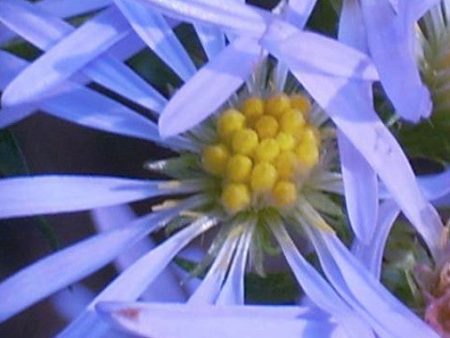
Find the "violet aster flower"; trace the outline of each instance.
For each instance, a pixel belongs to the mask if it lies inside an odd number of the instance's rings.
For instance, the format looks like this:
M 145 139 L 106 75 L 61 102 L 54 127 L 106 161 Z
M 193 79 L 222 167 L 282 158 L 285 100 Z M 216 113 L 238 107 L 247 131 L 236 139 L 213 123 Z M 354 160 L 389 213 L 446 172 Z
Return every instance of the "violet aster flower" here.
M 256 268 L 268 234 L 273 234 L 296 277 L 311 300 L 328 313 L 350 334 L 361 337 L 372 336 L 372 328 L 378 335 L 401 336 L 406 332 L 432 337 L 433 333 L 380 285 L 348 251 L 322 216 L 337 212 L 326 195 L 330 192 L 342 192 L 338 176 L 329 166 L 327 151 L 332 144 L 322 111 L 313 105 L 296 82 L 295 90 L 284 93 L 287 68 L 276 65 L 276 75 L 268 77 L 262 47 L 266 47 L 285 63 L 315 99 L 322 105 L 358 150 L 366 155 L 409 216 L 419 224 L 432 213 L 421 197 L 413 176 L 398 147 L 374 114 L 358 119 L 358 100 L 348 101 L 339 95 L 352 79 L 360 81 L 376 79 L 376 74 L 365 55 L 319 35 L 304 33 L 279 17 L 237 3 L 230 6 L 207 5 L 202 2 L 184 3 L 173 1 L 184 14 L 191 13 L 207 20 L 193 22 L 200 25 L 212 19 L 229 30 L 231 44 L 222 50 L 223 33 L 216 28 L 198 27 L 201 39 L 212 60 L 197 73 L 164 18 L 136 2 L 120 1 L 72 32 L 45 12 L 19 2 L 3 1 L 0 5 L 37 20 L 24 22 L 11 15 L 3 15 L 2 22 L 28 39 L 42 42 L 49 50 L 15 77 L 4 91 L 3 102 L 10 106 L 42 104 L 66 94 L 72 99 L 73 84 L 66 83 L 79 75 L 78 71 L 127 97 L 135 97 L 136 102 L 159 112 L 166 101 L 147 85 L 130 87 L 116 81 L 116 74 L 131 74 L 114 60 L 127 58 L 113 48 L 125 40 L 133 47 L 136 36 L 118 9 L 124 12 L 133 27 L 187 83 L 166 106 L 161 122 L 163 135 L 184 131 L 184 135 L 164 140 L 159 137 L 152 122 L 128 110 L 117 112 L 117 119 L 108 118 L 99 110 L 78 116 L 78 123 L 122 134 L 153 140 L 180 153 L 180 157 L 148 164 L 149 169 L 162 172 L 174 179 L 155 181 L 102 177 L 64 176 L 42 176 L 1 180 L 1 218 L 83 210 L 129 202 L 157 196 L 170 197 L 169 201 L 156 208 L 153 213 L 133 221 L 126 227 L 98 235 L 52 255 L 19 272 L 0 284 L 2 318 L 6 319 L 28 306 L 105 265 L 126 248 L 175 219 L 184 227 L 134 263 L 100 293 L 81 316 L 63 332 L 60 336 L 79 336 L 94 335 L 94 329 L 102 330 L 94 310 L 97 303 L 105 301 L 132 301 L 138 298 L 180 250 L 195 237 L 214 227 L 220 227 L 208 255 L 211 265 L 203 281 L 190 299 L 197 304 L 243 304 L 243 277 L 249 254 Z M 331 285 L 305 260 L 294 244 L 287 229 L 301 228 L 317 251 L 325 274 Z M 307 17 L 306 12 L 295 13 L 298 3 L 294 1 L 288 9 L 298 15 L 287 15 L 288 20 Z M 406 171 L 397 176 L 389 172 L 394 165 Z M 304 40 L 299 51 L 293 44 L 297 37 Z M 357 142 L 361 135 L 371 138 L 368 143 Z M 241 84 L 248 79 L 246 89 L 238 90 Z M 37 85 L 22 90 L 31 81 Z M 235 91 L 239 96 L 226 102 Z M 382 160 L 392 167 L 383 169 Z M 278 128 L 286 135 L 279 138 Z M 56 35 L 47 40 L 49 31 Z M 79 42 L 92 37 L 88 44 Z M 175 199 L 173 195 L 187 197 Z

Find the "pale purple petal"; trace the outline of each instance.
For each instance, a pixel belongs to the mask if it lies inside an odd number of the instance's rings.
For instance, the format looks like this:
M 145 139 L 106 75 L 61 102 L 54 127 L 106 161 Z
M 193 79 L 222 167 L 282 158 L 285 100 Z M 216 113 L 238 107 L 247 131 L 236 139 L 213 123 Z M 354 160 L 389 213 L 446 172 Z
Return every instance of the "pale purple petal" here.
M 313 10 L 317 0 L 289 0 L 288 4 L 284 12 L 285 18 L 288 22 L 300 29 L 303 29 L 309 17 Z
M 432 201 L 441 198 L 450 193 L 450 168 L 439 174 L 419 176 L 418 179 L 418 183 L 424 194 L 427 199 Z
M 414 41 L 415 37 L 414 24 L 401 9 L 397 15 L 393 10 L 388 0 L 361 0 L 362 10 L 367 33 L 369 49 L 374 62 L 377 67 L 383 87 L 395 107 L 397 114 L 406 119 L 415 122 L 430 115 L 432 106 L 430 95 L 426 87 L 422 82 L 420 77 L 414 49 Z
M 370 317 L 373 327 L 382 335 L 386 333 L 393 337 L 438 337 L 430 327 L 422 321 L 380 284 L 368 270 L 358 261 L 355 258 L 332 232 L 325 232 L 316 228 L 312 225 L 309 232 L 313 241 L 324 271 L 331 280 L 338 278 L 339 284 L 334 282 L 335 287 L 339 289 L 340 294 L 354 297 Z
M 388 188 L 394 198 L 405 214 L 423 237 L 432 252 L 436 254 L 442 227 L 442 223 L 434 208 L 425 200 L 418 186 L 413 172 L 405 155 L 395 139 L 381 121 L 373 109 L 371 97 L 368 93 L 368 84 L 336 77 L 329 76 L 298 67 L 291 70 L 312 96 L 328 114 L 338 127 L 365 158 Z
M 369 242 L 365 244 L 361 242 L 357 237 L 352 245 L 352 252 L 375 278 L 379 279 L 381 275 L 382 261 L 385 247 L 388 236 L 391 229 L 400 212 L 399 208 L 393 200 L 386 200 L 381 204 L 379 208 L 378 221 L 376 226 L 376 230 L 373 235 L 373 236 Z
M 2 300 L 0 304 L 0 322 L 7 319 L 58 290 L 89 275 L 108 263 L 124 249 L 146 235 L 161 219 L 161 214 L 154 214 L 142 218 L 122 229 L 97 235 L 55 253 L 35 263 L 3 281 L 0 285 L 0 296 Z
M 345 199 L 351 225 L 359 241 L 366 244 L 370 242 L 374 233 L 379 230 L 376 226 L 378 210 L 378 183 L 376 174 L 372 168 L 365 159 L 341 131 L 338 130 L 338 141 L 341 164 L 341 168 L 344 185 Z
M 270 21 L 270 13 L 251 6 L 246 5 L 236 1 L 233 2 L 232 6 L 227 2 L 219 0 L 192 0 L 188 2 L 180 0 L 138 0 L 144 4 L 149 5 L 154 9 L 158 10 L 167 15 L 173 17 L 190 22 L 218 25 L 225 30 L 240 34 L 257 38 L 261 37 L 264 33 L 266 29 L 266 21 Z
M 239 87 L 248 77 L 257 65 L 258 59 L 261 55 L 261 49 L 255 41 L 249 39 L 241 38 L 236 40 L 219 54 L 219 55 L 197 72 L 194 77 L 178 90 L 169 102 L 163 112 L 159 122 L 160 132 L 162 136 L 171 136 L 187 130 L 196 125 L 207 117 L 222 105 Z
M 114 0 L 117 5 L 137 33 L 155 53 L 175 71 L 180 77 L 184 81 L 188 80 L 194 74 L 196 70 L 195 66 L 188 54 L 175 35 L 171 28 L 163 17 L 148 7 L 134 1 L 122 0 Z
M 203 279 L 199 286 L 191 296 L 188 301 L 188 305 L 210 304 L 214 304 L 219 294 L 222 285 L 225 279 L 226 274 L 239 239 L 235 234 L 231 234 L 224 242 L 212 265 Z
M 164 181 L 155 181 L 96 176 L 87 176 L 41 175 L 43 176 L 6 178 L 0 180 L 0 206 L 0 217 L 4 218 L 78 211 L 136 201 L 147 198 L 172 193 L 176 194 L 180 192 L 178 188 L 173 189 L 165 186 Z
M 340 41 L 361 51 L 367 54 L 369 50 L 367 40 L 367 34 L 363 18 L 360 1 L 350 0 L 344 0 L 342 3 L 342 8 L 340 16 L 339 25 L 338 37 Z
M 217 27 L 199 24 L 193 24 L 203 48 L 207 56 L 210 60 L 219 54 L 225 46 L 225 36 L 221 30 Z
M 60 316 L 64 317 L 67 320 L 72 320 L 81 313 L 84 309 L 92 300 L 95 296 L 94 292 L 80 283 L 71 286 L 70 288 L 64 289 L 58 292 L 51 297 L 51 301 L 53 306 Z
M 97 303 L 105 301 L 133 301 L 137 299 L 160 273 L 181 249 L 189 243 L 194 238 L 216 224 L 218 220 L 211 218 L 202 218 L 180 231 L 161 244 L 149 253 L 144 256 L 126 270 L 103 290 L 94 300 L 84 312 L 62 332 L 57 336 L 62 338 L 73 337 L 88 336 L 93 329 L 100 331 L 104 329 L 99 322 L 94 308 Z
M 118 10 L 112 7 L 90 20 L 53 47 L 46 53 L 35 61 L 10 83 L 3 93 L 3 103 L 6 105 L 12 105 L 35 99 L 47 91 L 54 88 L 120 40 L 130 33 L 130 28 L 127 23 Z M 27 85 L 33 82 L 33 86 Z
M 244 234 L 240 236 L 240 239 L 226 279 L 223 285 L 218 298 L 215 304 L 222 305 L 244 305 L 244 285 L 245 271 L 249 249 L 253 237 L 254 229 L 254 225 L 247 225 Z
M 310 70 L 315 70 L 322 73 L 341 77 L 370 80 L 378 80 L 378 74 L 370 59 L 364 54 L 359 51 L 324 36 L 314 33 L 300 31 L 280 20 L 274 20 L 270 25 L 266 33 L 260 43 L 279 59 L 286 63 L 291 68 L 297 69 L 304 68 Z
M 100 313 L 116 326 L 128 332 L 148 337 L 193 338 L 204 338 L 217 337 L 224 338 L 247 337 L 280 337 L 287 338 L 310 337 L 319 338 L 340 337 L 344 334 L 341 329 L 331 322 L 325 322 L 315 318 L 307 313 L 303 314 L 300 307 L 294 307 L 288 308 L 284 307 L 254 306 L 198 306 L 172 305 L 137 303 L 101 303 L 97 308 Z
M 161 273 L 142 296 L 141 298 L 146 301 L 157 301 L 164 302 L 183 301 L 187 299 L 184 291 L 180 286 L 180 282 L 176 277 L 170 266 Z M 131 208 L 125 205 L 109 207 L 99 209 L 95 209 L 92 213 L 94 224 L 99 231 L 104 232 L 113 229 L 122 228 L 128 225 L 136 217 Z M 119 272 L 123 271 L 145 254 L 151 251 L 156 246 L 149 237 L 139 241 L 116 258 L 115 264 Z
M 75 1 L 71 0 L 41 0 L 34 5 L 41 8 L 47 11 L 60 17 L 66 18 L 76 16 L 97 10 L 101 9 L 109 5 L 114 1 L 110 0 L 79 0 Z
M 277 225 L 273 225 L 272 230 L 276 238 L 279 243 L 285 257 L 295 276 L 305 293 L 315 304 L 335 318 L 346 330 L 347 334 L 351 337 L 373 337 L 372 331 L 362 319 L 356 316 L 356 314 L 343 299 L 340 298 L 335 291 L 323 278 L 314 267 L 309 264 L 300 253 L 283 226 Z

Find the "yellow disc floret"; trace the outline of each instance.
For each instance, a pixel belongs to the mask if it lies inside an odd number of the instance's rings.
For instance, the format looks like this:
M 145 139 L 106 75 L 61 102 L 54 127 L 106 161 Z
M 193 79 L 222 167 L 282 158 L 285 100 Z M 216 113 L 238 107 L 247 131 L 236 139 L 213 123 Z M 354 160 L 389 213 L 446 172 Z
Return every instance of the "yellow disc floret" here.
M 202 155 L 202 164 L 204 168 L 208 173 L 219 176 L 223 175 L 230 154 L 226 146 L 222 144 L 218 144 L 214 145 L 210 145 L 204 148 Z
M 282 206 L 289 206 L 293 204 L 297 199 L 297 191 L 296 186 L 293 182 L 287 181 L 278 181 L 275 185 L 272 191 L 272 195 L 274 200 L 277 205 Z
M 266 139 L 261 141 L 258 145 L 255 150 L 254 157 L 257 162 L 270 162 L 274 161 L 280 152 L 280 147 L 278 143 L 275 139 Z
M 289 97 L 285 94 L 281 93 L 268 98 L 265 103 L 265 113 L 273 116 L 277 117 L 281 116 L 284 111 L 290 108 L 290 101 Z
M 258 144 L 258 135 L 254 130 L 250 129 L 244 129 L 236 131 L 233 135 L 232 140 L 232 150 L 236 153 L 240 154 L 247 155 L 251 154 Z
M 226 171 L 226 177 L 229 181 L 234 182 L 245 182 L 249 179 L 252 169 L 252 161 L 249 157 L 239 154 L 232 156 L 229 160 L 227 164 Z
M 261 139 L 268 138 L 272 138 L 276 136 L 279 128 L 279 124 L 277 120 L 273 116 L 267 115 L 265 115 L 261 117 L 256 121 L 255 128 L 258 134 Z
M 255 165 L 251 174 L 250 182 L 252 190 L 256 192 L 262 192 L 266 191 L 271 190 L 275 183 L 277 179 L 277 172 L 274 166 L 269 163 L 263 162 Z
M 250 192 L 247 185 L 238 183 L 232 183 L 225 186 L 222 192 L 221 201 L 224 207 L 229 213 L 234 214 L 245 209 L 250 206 L 251 199 Z
M 220 184 L 221 204 L 228 214 L 235 214 L 249 208 L 261 208 L 271 205 L 282 207 L 292 206 L 296 202 L 304 178 L 319 161 L 320 153 L 320 135 L 317 129 L 310 124 L 309 117 L 311 106 L 309 99 L 301 94 L 288 95 L 280 93 L 265 98 L 259 97 L 251 97 L 244 100 L 238 109 L 228 109 L 219 115 L 216 126 L 217 138 L 217 144 L 208 145 L 203 149 L 202 158 L 202 166 L 206 172 L 219 178 Z
M 242 112 L 248 121 L 249 120 L 254 120 L 264 114 L 264 102 L 261 98 L 255 97 L 250 97 L 243 102 L 242 107 Z
M 227 138 L 234 132 L 243 128 L 245 123 L 245 118 L 243 114 L 238 111 L 234 109 L 229 109 L 219 116 L 217 123 L 217 131 L 220 137 L 225 140 Z

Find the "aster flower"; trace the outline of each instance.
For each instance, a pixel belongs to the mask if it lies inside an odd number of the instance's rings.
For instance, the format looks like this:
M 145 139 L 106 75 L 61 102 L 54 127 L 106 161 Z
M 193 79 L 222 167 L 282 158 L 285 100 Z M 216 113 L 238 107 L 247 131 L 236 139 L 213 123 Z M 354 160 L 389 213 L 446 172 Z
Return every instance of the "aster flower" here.
M 96 303 L 109 300 L 129 301 L 137 298 L 189 240 L 218 224 L 222 225 L 210 254 L 213 261 L 205 279 L 192 298 L 200 303 L 243 303 L 242 278 L 250 246 L 256 246 L 256 254 L 263 246 L 251 240 L 262 229 L 273 233 L 299 281 L 311 299 L 334 317 L 350 332 L 354 330 L 360 336 L 369 336 L 371 327 L 380 335 L 401 335 L 408 331 L 432 336 L 431 332 L 384 289 L 350 254 L 314 207 L 312 193 L 323 200 L 326 191 L 341 192 L 334 175 L 327 167 L 323 157 L 328 143 L 318 130 L 323 121 L 319 109 L 310 110 L 296 107 L 296 93 L 271 95 L 272 88 L 263 86 L 265 82 L 249 80 L 248 88 L 259 88 L 260 92 L 240 91 L 240 100 L 229 103 L 239 112 L 227 112 L 223 104 L 248 76 L 255 67 L 255 61 L 260 61 L 261 47 L 254 38 L 264 33 L 268 27 L 261 21 L 247 23 L 237 19 L 234 33 L 250 32 L 249 38 L 237 38 L 210 63 L 195 75 L 184 62 L 184 54 L 170 54 L 164 59 L 175 68 L 195 76 L 175 96 L 165 113 L 181 102 L 191 101 L 187 94 L 181 101 L 183 91 L 194 90 L 206 73 L 216 70 L 217 82 L 198 87 L 209 101 L 214 90 L 221 94 L 217 102 L 191 102 L 185 112 L 191 125 L 184 123 L 183 128 L 188 129 L 211 113 L 211 104 L 219 108 L 217 114 L 202 125 L 174 139 L 160 140 L 150 120 L 145 122 L 147 137 L 180 152 L 190 152 L 204 159 L 195 163 L 187 156 L 148 165 L 151 170 L 160 170 L 177 181 L 144 181 L 103 177 L 94 178 L 58 176 L 8 179 L 0 182 L 4 194 L 2 216 L 8 217 L 82 210 L 128 202 L 150 197 L 186 194 L 192 197 L 163 205 L 161 209 L 130 224 L 125 228 L 98 235 L 46 258 L 13 276 L 0 285 L 0 294 L 5 295 L 2 307 L 3 320 L 60 288 L 91 273 L 114 258 L 119 252 L 181 214 L 185 227 L 133 264 L 105 289 L 63 335 L 88 334 L 98 324 L 94 309 Z M 62 40 L 15 78 L 4 92 L 3 101 L 10 105 L 46 101 L 52 98 L 47 91 L 78 71 L 89 67 L 91 60 L 101 61 L 105 55 L 95 59 L 119 39 L 133 33 L 115 7 L 111 7 Z M 264 104 L 263 117 L 281 115 L 274 121 L 281 126 L 284 115 L 265 110 L 273 99 L 285 103 L 295 111 L 291 119 L 307 137 L 293 140 L 293 146 L 308 150 L 296 152 L 292 171 L 280 189 L 276 189 L 271 163 L 260 170 L 252 170 L 249 181 L 240 182 L 241 177 L 227 177 L 219 171 L 230 164 L 221 160 L 232 148 L 232 155 L 249 155 L 242 151 L 264 144 L 250 135 L 258 134 L 258 122 L 253 126 L 245 105 L 253 109 Z M 299 62 L 277 33 L 278 28 L 287 33 L 298 34 L 296 28 L 276 19 L 262 42 L 284 56 L 283 60 L 295 67 L 294 75 L 301 72 L 311 94 L 333 112 L 333 105 L 323 103 L 335 100 L 335 89 L 347 85 L 347 77 L 372 78 L 374 74 L 365 56 L 324 38 L 309 33 L 300 35 L 312 46 L 338 48 L 351 62 L 339 67 L 323 59 L 303 60 L 313 70 L 312 74 L 299 66 Z M 325 273 L 332 284 L 333 288 L 306 262 L 293 243 L 284 223 L 302 228 L 315 246 Z M 67 59 L 67 49 L 96 32 L 96 40 L 84 47 L 89 51 L 63 68 L 52 67 Z M 350 140 L 358 138 L 352 123 L 336 113 L 331 114 Z M 239 14 L 244 10 L 252 21 L 261 17 L 271 18 L 272 14 L 237 5 L 229 8 Z M 20 88 L 30 75 L 35 80 L 46 78 L 22 94 Z M 139 136 L 141 124 L 124 124 L 128 135 Z M 236 139 L 225 131 L 237 122 L 238 131 L 245 131 L 245 135 Z M 112 124 L 103 129 L 123 134 L 123 123 Z M 327 85 L 319 92 L 317 86 L 331 81 L 335 75 L 332 91 Z M 270 156 L 272 147 L 262 147 L 261 157 Z M 46 13 L 29 10 L 26 15 L 36 14 L 42 21 Z M 150 27 L 163 27 L 155 24 L 154 12 L 139 12 L 148 14 L 153 23 Z M 285 81 L 275 81 L 274 88 L 284 89 Z M 204 115 L 188 115 L 195 106 Z M 245 171 L 245 161 L 238 161 L 238 171 Z M 261 130 L 270 130 L 270 123 L 261 123 Z M 250 94 L 258 95 L 257 104 L 252 103 Z M 26 36 L 32 39 L 35 30 L 27 30 Z M 278 148 L 284 147 L 283 139 L 275 141 Z M 127 9 L 131 2 L 122 2 L 121 10 Z M 221 142 L 214 148 L 217 134 L 221 135 Z M 16 290 L 21 290 L 21 297 L 5 297 L 17 294 Z M 356 72 L 355 65 L 362 66 L 363 72 Z M 162 45 L 151 40 L 156 50 Z M 345 100 L 336 103 L 349 108 Z M 281 160 L 282 167 L 292 162 Z M 94 75 L 102 68 L 96 65 Z M 217 10 L 218 19 L 225 17 Z M 304 95 L 299 102 L 308 102 Z M 92 249 L 99 253 L 92 258 Z M 16 22 L 18 31 L 24 27 Z M 238 63 L 243 69 L 233 69 Z M 361 128 L 373 136 L 373 131 Z M 321 74 L 324 70 L 334 76 Z M 19 4 L 16 9 L 28 8 Z M 380 125 L 378 133 L 385 132 Z

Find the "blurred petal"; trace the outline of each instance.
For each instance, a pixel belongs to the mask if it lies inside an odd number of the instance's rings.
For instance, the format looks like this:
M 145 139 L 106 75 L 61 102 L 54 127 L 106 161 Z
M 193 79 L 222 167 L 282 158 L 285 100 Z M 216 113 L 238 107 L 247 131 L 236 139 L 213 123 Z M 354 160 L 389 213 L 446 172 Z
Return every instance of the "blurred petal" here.
M 3 103 L 6 105 L 12 105 L 35 99 L 43 93 L 59 84 L 72 75 L 124 37 L 130 32 L 129 26 L 118 10 L 112 7 L 87 22 L 53 47 L 46 53 L 35 61 L 10 83 L 3 93 Z M 29 86 L 28 83 L 33 83 L 33 86 Z
M 225 30 L 234 32 L 235 33 L 258 38 L 265 32 L 266 26 L 266 21 L 270 20 L 270 13 L 251 6 L 246 5 L 236 1 L 230 6 L 228 2 L 224 2 L 220 0 L 192 0 L 188 2 L 180 0 L 139 0 L 140 2 L 160 11 L 166 15 L 190 22 L 217 25 Z
M 180 250 L 190 242 L 193 238 L 206 231 L 217 223 L 217 219 L 204 217 L 193 223 L 189 226 L 178 232 L 157 247 L 149 253 L 145 255 L 121 274 L 100 293 L 83 313 L 62 332 L 57 336 L 61 338 L 74 337 L 84 337 L 90 335 L 91 330 L 100 331 L 104 329 L 99 321 L 94 308 L 97 303 L 105 301 L 132 301 L 137 299 L 153 281 Z
M 97 176 L 41 175 L 43 176 L 6 178 L 0 180 L 0 206 L 0 218 L 5 218 L 43 214 L 78 211 L 130 202 L 161 195 L 182 192 L 178 189 L 163 188 L 165 181 L 153 181 Z
M 161 219 L 162 214 L 155 213 L 139 219 L 125 228 L 97 235 L 55 253 L 22 270 L 4 281 L 0 285 L 0 296 L 2 300 L 0 304 L 0 322 L 7 319 L 58 290 L 91 274 L 108 263 L 124 249 L 144 236 L 154 228 Z
M 135 303 L 100 303 L 97 307 L 98 311 L 117 327 L 131 333 L 146 337 L 195 338 L 208 338 L 212 336 L 224 338 L 247 337 L 278 337 L 289 338 L 306 337 L 322 338 L 340 336 L 344 333 L 334 324 L 310 317 L 307 313 L 303 315 L 300 307 L 289 308 L 285 307 L 255 306 L 229 306 L 223 307 L 207 305 L 197 306 L 174 305 Z
M 368 43 L 371 56 L 378 70 L 383 87 L 395 107 L 397 114 L 406 119 L 415 122 L 430 116 L 432 105 L 430 95 L 426 87 L 421 80 L 415 55 L 414 46 L 415 35 L 414 30 L 414 23 L 409 20 L 402 10 L 396 15 L 388 0 L 364 0 L 361 1 L 364 20 L 367 30 Z
M 219 54 L 225 47 L 225 36 L 221 30 L 217 27 L 199 24 L 193 24 L 203 48 L 207 56 L 210 60 Z
M 388 334 L 389 337 L 438 337 L 430 327 L 423 322 L 379 283 L 367 270 L 364 266 L 357 261 L 354 257 L 340 241 L 334 233 L 329 232 L 325 232 L 311 225 L 311 231 L 309 231 L 323 268 L 326 274 L 330 280 L 339 280 L 339 283 L 333 283 L 342 296 L 350 293 L 364 309 L 371 319 L 371 323 L 380 335 Z
M 418 177 L 418 183 L 423 192 L 425 196 L 428 200 L 435 200 L 440 198 L 450 193 L 450 168 L 441 173 L 432 175 L 424 175 Z
M 290 69 L 311 95 L 329 115 L 338 127 L 355 147 L 365 158 L 388 188 L 394 198 L 402 210 L 423 237 L 430 250 L 436 254 L 442 228 L 442 224 L 436 211 L 424 198 L 418 187 L 414 174 L 407 159 L 398 143 L 378 117 L 372 106 L 372 102 L 367 84 L 355 81 L 349 81 L 344 78 L 332 77 L 298 67 Z
M 362 243 L 357 237 L 354 241 L 352 247 L 352 252 L 376 279 L 380 279 L 381 274 L 382 262 L 385 247 L 388 236 L 391 229 L 400 212 L 399 208 L 393 200 L 387 200 L 381 204 L 379 208 L 378 221 L 376 226 L 376 230 L 368 243 Z
M 217 109 L 221 107 L 226 100 L 232 95 L 247 78 L 257 65 L 258 59 L 261 55 L 261 49 L 255 41 L 242 38 L 236 40 L 215 58 L 196 73 L 194 77 L 190 80 L 174 95 L 165 108 L 159 122 L 160 132 L 162 136 L 171 136 L 185 131 L 196 125 L 207 117 Z
M 65 318 L 67 320 L 72 320 L 82 312 L 87 305 L 91 302 L 95 295 L 91 290 L 84 286 L 80 283 L 73 285 L 71 285 L 70 289 L 64 289 L 58 292 L 51 297 L 51 301 L 54 308 L 57 310 L 58 314 Z
M 196 68 L 188 54 L 175 35 L 171 28 L 162 16 L 149 8 L 139 3 L 126 0 L 114 0 L 117 5 L 137 33 L 156 54 L 165 62 L 185 81 L 195 74 Z
M 366 244 L 370 242 L 374 233 L 379 230 L 376 228 L 378 209 L 378 183 L 376 174 L 372 168 L 365 159 L 347 138 L 343 133 L 338 130 L 338 141 L 341 164 L 341 168 L 344 185 L 345 199 L 351 225 L 359 241 Z
M 363 18 L 362 12 L 361 5 L 360 1 L 350 0 L 344 0 L 342 3 L 342 8 L 339 22 L 339 26 L 338 37 L 340 41 L 365 53 L 368 53 L 369 50 L 367 40 L 367 34 Z
M 113 0 L 79 0 L 75 1 L 71 0 L 42 0 L 38 2 L 37 1 L 36 6 L 41 8 L 49 12 L 58 16 L 66 18 L 76 16 L 100 9 L 112 4 Z

